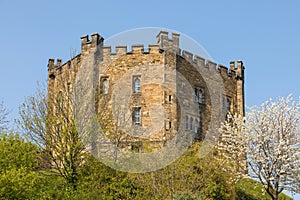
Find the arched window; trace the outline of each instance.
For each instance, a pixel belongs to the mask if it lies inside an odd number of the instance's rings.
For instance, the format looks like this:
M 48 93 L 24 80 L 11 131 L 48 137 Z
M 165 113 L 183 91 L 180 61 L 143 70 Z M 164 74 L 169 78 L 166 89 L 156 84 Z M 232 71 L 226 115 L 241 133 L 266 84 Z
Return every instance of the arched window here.
M 141 85 L 140 87 L 141 83 L 140 77 L 141 78 L 140 76 L 135 76 L 133 79 L 133 92 L 136 93 L 140 93 L 141 91 Z
M 193 131 L 193 119 L 194 118 L 190 117 L 190 130 Z
M 103 79 L 102 86 L 103 95 L 104 94 L 108 94 L 108 81 L 105 77 L 105 79 Z
M 189 117 L 187 116 L 185 116 L 185 130 L 188 130 L 189 128 Z

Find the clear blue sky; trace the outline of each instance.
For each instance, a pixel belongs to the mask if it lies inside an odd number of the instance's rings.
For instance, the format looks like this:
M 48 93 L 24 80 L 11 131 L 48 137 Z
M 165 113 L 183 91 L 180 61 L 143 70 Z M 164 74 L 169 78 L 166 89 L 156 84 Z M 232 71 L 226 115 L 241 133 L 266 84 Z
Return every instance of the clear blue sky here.
M 296 97 L 300 96 L 300 11 L 300 1 L 294 0 L 287 1 L 271 0 L 257 1 L 221 0 L 199 1 L 201 0 L 187 1 L 152 0 L 148 1 L 135 0 L 127 1 L 55 1 L 32 1 L 0 0 L 0 20 L 1 24 L 0 37 L 0 70 L 1 74 L 0 83 L 0 98 L 11 112 L 10 118 L 17 118 L 18 107 L 23 101 L 25 96 L 31 95 L 35 90 L 37 81 L 45 81 L 47 77 L 47 62 L 49 58 L 61 58 L 65 61 L 70 58 L 70 49 L 80 50 L 80 36 L 97 32 L 106 38 L 125 30 L 142 27 L 163 27 L 179 31 L 191 37 L 203 46 L 213 58 L 217 62 L 228 66 L 230 60 L 243 60 L 246 70 L 246 104 L 249 106 L 260 103 L 272 97 L 285 96 L 291 92 Z

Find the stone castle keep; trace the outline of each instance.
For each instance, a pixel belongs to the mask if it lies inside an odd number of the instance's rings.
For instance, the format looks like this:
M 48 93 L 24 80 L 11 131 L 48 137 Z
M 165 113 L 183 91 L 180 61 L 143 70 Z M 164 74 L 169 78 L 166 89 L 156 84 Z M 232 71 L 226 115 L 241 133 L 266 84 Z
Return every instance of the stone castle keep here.
M 73 92 L 75 80 L 80 69 L 86 66 L 82 63 L 88 63 L 92 55 L 94 60 L 96 84 L 94 88 L 94 107 L 98 117 L 98 121 L 105 135 L 115 144 L 119 147 L 130 151 L 141 152 L 151 151 L 155 148 L 160 148 L 177 134 L 179 129 L 190 132 L 194 140 L 202 140 L 209 134 L 209 124 L 215 120 L 212 115 L 215 104 L 220 106 L 218 115 L 223 116 L 228 112 L 244 115 L 244 67 L 242 61 L 231 61 L 229 69 L 222 65 L 218 65 L 201 57 L 180 49 L 179 44 L 180 34 L 172 33 L 170 38 L 167 31 L 161 31 L 157 36 L 157 44 L 150 44 L 147 49 L 142 45 L 132 45 L 130 52 L 126 46 L 115 46 L 116 51 L 112 52 L 110 46 L 104 46 L 104 39 L 98 33 L 81 37 L 81 53 L 63 64 L 61 59 L 49 59 L 48 66 L 48 93 L 50 112 L 57 112 L 61 104 L 56 103 L 55 99 L 68 96 L 70 101 Z M 214 88 L 223 92 L 219 98 L 214 97 Z M 216 82 L 215 76 L 219 77 L 219 84 L 207 84 L 210 80 Z

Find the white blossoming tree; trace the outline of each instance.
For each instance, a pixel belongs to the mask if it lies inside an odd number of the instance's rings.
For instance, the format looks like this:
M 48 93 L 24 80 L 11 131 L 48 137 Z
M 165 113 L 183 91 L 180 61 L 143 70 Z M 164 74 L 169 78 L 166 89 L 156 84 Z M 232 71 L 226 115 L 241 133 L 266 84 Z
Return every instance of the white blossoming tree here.
M 241 166 L 238 162 L 245 155 L 247 159 L 248 174 L 253 178 L 260 181 L 263 185 L 266 191 L 272 199 L 278 199 L 278 195 L 284 190 L 300 193 L 300 99 L 294 102 L 290 94 L 287 98 L 280 98 L 276 101 L 271 100 L 267 101 L 260 106 L 250 107 L 245 119 L 238 115 L 229 116 L 220 129 L 222 134 L 220 142 L 218 146 L 225 158 L 231 157 L 233 162 Z M 244 151 L 246 155 L 242 153 Z
M 246 127 L 244 121 L 244 117 L 240 116 L 236 114 L 233 116 L 229 113 L 227 116 L 226 121 L 224 122 L 219 130 L 221 134 L 220 142 L 218 143 L 219 155 L 221 155 L 221 161 L 227 166 L 223 169 L 235 175 L 236 176 L 232 176 L 230 181 L 235 184 L 237 182 L 242 178 L 247 177 L 246 168 L 247 164 L 245 152 L 245 139 L 244 137 L 246 133 Z

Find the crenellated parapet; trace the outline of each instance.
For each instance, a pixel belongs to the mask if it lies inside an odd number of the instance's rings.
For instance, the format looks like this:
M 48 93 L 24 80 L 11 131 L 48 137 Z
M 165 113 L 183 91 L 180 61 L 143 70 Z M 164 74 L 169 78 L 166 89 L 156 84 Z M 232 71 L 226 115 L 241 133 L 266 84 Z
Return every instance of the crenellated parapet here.
M 228 77 L 235 79 L 239 79 L 239 80 L 244 78 L 244 69 L 243 62 L 239 60 L 238 59 L 237 64 L 236 66 L 234 61 L 230 61 L 230 68 L 227 67 L 221 64 L 218 64 L 210 60 L 208 60 L 200 56 L 192 54 L 192 53 L 185 50 L 180 50 L 179 55 L 189 62 L 197 66 L 205 69 L 212 73 L 216 72 L 221 74 L 221 76 L 225 78 Z
M 90 52 L 92 50 L 98 50 L 96 49 L 103 46 L 103 44 L 104 38 L 100 35 L 97 33 L 95 33 L 91 35 L 91 40 L 88 35 L 82 36 L 81 39 L 81 53 L 84 54 Z
M 194 65 L 203 68 L 211 73 L 220 73 L 223 78 L 229 77 L 236 80 L 244 80 L 244 69 L 243 62 L 239 60 L 237 62 L 231 61 L 229 68 L 225 66 L 206 59 L 198 55 L 196 55 L 186 50 L 181 50 L 179 47 L 179 41 L 180 35 L 177 33 L 171 33 L 171 37 L 169 37 L 169 33 L 166 31 L 160 31 L 157 37 L 157 44 L 150 44 L 146 47 L 142 44 L 133 44 L 130 49 L 126 46 L 116 46 L 114 53 L 111 46 L 103 46 L 104 42 L 104 38 L 97 33 L 91 34 L 91 36 L 87 35 L 81 37 L 81 54 L 77 56 L 83 55 L 94 52 L 100 52 L 101 60 L 109 62 L 109 61 L 114 60 L 121 56 L 129 54 L 156 54 L 161 53 L 165 51 L 170 51 L 175 53 Z M 49 74 L 55 72 L 52 70 L 62 68 L 62 63 L 61 59 L 57 59 L 56 61 L 51 57 L 48 62 L 48 68 Z
M 161 53 L 162 50 L 160 49 L 158 44 L 150 44 L 147 46 L 142 45 L 144 44 L 134 44 L 130 47 L 126 46 L 117 46 L 115 47 L 115 51 L 112 51 L 113 48 L 110 46 L 104 46 L 100 49 L 102 49 L 102 60 L 105 62 L 109 62 L 118 58 L 121 56 L 127 55 L 140 54 L 157 54 Z
M 180 34 L 176 33 L 172 33 L 172 35 L 170 39 L 168 36 L 169 33 L 166 31 L 160 31 L 160 32 L 157 36 L 157 42 L 160 48 L 160 49 L 167 50 L 171 51 L 171 50 L 176 52 L 177 54 L 180 50 L 179 49 L 179 40 Z
M 48 68 L 48 71 L 53 71 L 53 70 L 62 66 L 62 59 L 56 59 L 56 63 L 54 58 L 50 58 L 48 61 L 48 66 L 47 64 Z
M 160 51 L 159 45 L 157 44 L 149 44 L 148 47 L 146 47 L 142 44 L 134 44 L 131 46 L 131 50 L 126 46 L 116 46 L 115 49 L 116 49 L 114 53 L 112 50 L 112 47 L 110 46 L 103 46 L 103 52 L 104 56 L 113 56 L 117 55 L 120 56 L 126 54 L 140 53 L 144 54 L 153 53 L 159 53 Z

